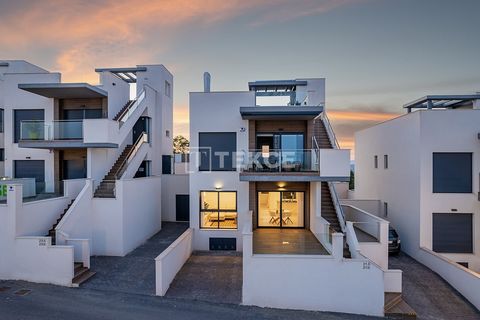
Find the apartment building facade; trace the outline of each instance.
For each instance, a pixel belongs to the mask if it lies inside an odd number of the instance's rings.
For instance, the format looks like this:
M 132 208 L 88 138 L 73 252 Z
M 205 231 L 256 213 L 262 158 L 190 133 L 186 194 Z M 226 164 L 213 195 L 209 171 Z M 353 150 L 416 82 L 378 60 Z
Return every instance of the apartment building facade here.
M 193 249 L 198 250 L 235 250 L 243 252 L 243 287 L 242 300 L 244 304 L 284 308 L 346 312 L 379 315 L 384 315 L 384 292 L 401 291 L 401 273 L 388 269 L 388 258 L 385 238 L 389 223 L 353 208 L 342 207 L 337 199 L 333 182 L 350 180 L 350 151 L 340 149 L 325 112 L 325 78 L 249 82 L 247 91 L 215 92 L 210 90 L 210 75 L 206 72 L 204 92 L 190 92 L 190 226 L 193 230 Z M 367 230 L 370 225 L 377 239 L 371 249 L 360 249 L 356 234 L 359 229 Z M 333 301 L 327 297 L 338 294 L 344 297 L 341 301 Z M 366 223 L 354 225 L 352 221 Z
M 479 180 L 480 160 L 478 150 L 479 142 L 480 94 L 454 95 L 426 96 L 404 106 L 408 113 L 394 119 L 356 133 L 355 140 L 356 146 L 355 199 L 372 200 L 380 200 L 380 215 L 391 223 L 400 235 L 402 250 L 438 273 L 475 305 L 479 307 L 478 293 L 480 289 L 480 227 Z
M 173 115 L 173 75 L 162 65 L 146 65 L 124 68 L 103 68 L 94 70 L 99 74 L 99 84 L 77 83 L 62 83 L 60 73 L 53 73 L 25 61 L 9 60 L 0 62 L 0 105 L 2 109 L 4 158 L 2 187 L 4 204 L 0 204 L 0 210 L 4 211 L 2 227 L 2 254 L 16 259 L 0 259 L 0 276 L 4 279 L 19 279 L 70 285 L 88 270 L 90 255 L 112 255 L 123 256 L 161 229 L 160 200 L 161 174 L 171 170 Z M 47 264 L 37 264 L 43 254 Z

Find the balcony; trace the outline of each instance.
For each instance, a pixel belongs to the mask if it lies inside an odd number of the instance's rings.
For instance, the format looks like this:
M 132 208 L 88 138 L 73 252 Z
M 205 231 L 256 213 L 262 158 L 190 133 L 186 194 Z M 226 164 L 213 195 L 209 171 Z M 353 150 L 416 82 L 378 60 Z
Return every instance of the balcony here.
M 117 144 L 107 142 L 101 143 L 89 143 L 84 141 L 84 121 L 92 121 L 89 119 L 87 120 L 59 120 L 47 122 L 45 121 L 29 120 L 21 122 L 20 133 L 19 147 L 46 149 L 79 148 L 97 147 L 98 148 L 112 148 L 117 147 Z
M 261 150 L 260 149 L 247 151 L 244 155 L 240 177 L 240 181 L 327 181 L 331 180 L 340 181 L 348 181 L 350 176 L 350 158 L 349 150 L 329 149 L 276 150 Z

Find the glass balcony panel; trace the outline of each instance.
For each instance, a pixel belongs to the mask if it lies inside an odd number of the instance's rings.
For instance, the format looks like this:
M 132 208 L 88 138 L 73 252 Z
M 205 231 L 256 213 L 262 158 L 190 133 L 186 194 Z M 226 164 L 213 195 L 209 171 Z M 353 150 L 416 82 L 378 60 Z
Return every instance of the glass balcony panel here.
M 319 159 L 318 150 L 310 149 L 282 150 L 274 150 L 270 149 L 267 153 L 265 150 L 258 149 L 249 151 L 244 158 L 243 172 L 319 172 Z

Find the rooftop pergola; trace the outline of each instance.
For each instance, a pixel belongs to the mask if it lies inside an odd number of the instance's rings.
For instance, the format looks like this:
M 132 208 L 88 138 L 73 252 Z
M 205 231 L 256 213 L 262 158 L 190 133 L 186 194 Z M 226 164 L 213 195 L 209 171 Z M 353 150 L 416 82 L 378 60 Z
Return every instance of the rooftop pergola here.
M 409 114 L 413 109 L 453 109 L 462 106 L 475 100 L 480 99 L 480 94 L 475 94 L 471 95 L 431 95 L 420 98 L 412 102 L 405 104 L 404 108 L 408 110 Z
M 133 67 L 131 68 L 98 68 L 94 70 L 97 72 L 103 72 L 107 71 L 112 73 L 122 80 L 126 81 L 128 83 L 135 83 L 137 82 L 137 78 L 136 73 L 139 72 L 143 72 L 147 70 L 147 68 L 145 67 Z
M 268 81 L 256 81 L 248 83 L 249 87 L 249 91 L 255 91 L 256 96 L 290 96 L 290 103 L 294 104 L 296 100 L 296 92 L 297 86 L 306 86 L 308 81 L 300 80 L 270 80 Z

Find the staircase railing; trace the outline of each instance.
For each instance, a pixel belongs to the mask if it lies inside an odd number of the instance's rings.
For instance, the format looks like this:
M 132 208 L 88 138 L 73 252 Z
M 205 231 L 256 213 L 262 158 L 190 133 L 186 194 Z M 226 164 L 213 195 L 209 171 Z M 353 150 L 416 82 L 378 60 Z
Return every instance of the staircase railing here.
M 329 119 L 326 113 L 326 111 L 323 111 L 320 117 L 323 122 L 325 127 L 330 141 L 334 149 L 340 149 L 340 146 L 332 127 Z
M 337 192 L 336 191 L 335 187 L 332 182 L 328 182 L 329 189 L 331 194 L 333 205 L 334 203 L 336 214 L 337 212 L 337 217 L 339 221 L 342 232 L 345 232 L 345 215 L 342 207 L 340 204 Z
M 133 103 L 129 104 L 118 118 L 119 127 L 120 126 L 121 126 L 126 122 L 139 106 L 143 101 L 145 98 L 146 94 L 145 90 L 143 90 L 134 101 Z
M 138 137 L 138 138 L 132 147 L 129 151 L 117 170 L 114 174 L 115 180 L 116 180 L 120 179 L 128 166 L 128 165 L 138 152 L 140 148 L 144 143 L 148 143 L 148 134 L 144 132 Z M 104 181 L 108 181 L 110 180 L 106 180 Z

